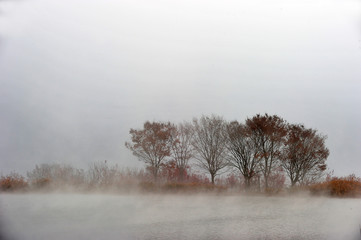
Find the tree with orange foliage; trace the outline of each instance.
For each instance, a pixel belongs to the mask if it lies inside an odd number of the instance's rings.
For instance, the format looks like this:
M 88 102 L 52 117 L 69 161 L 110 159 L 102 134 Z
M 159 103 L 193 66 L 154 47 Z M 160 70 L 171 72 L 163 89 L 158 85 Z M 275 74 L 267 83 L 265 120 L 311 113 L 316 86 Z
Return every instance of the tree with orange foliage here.
M 282 154 L 282 166 L 291 180 L 291 187 L 299 183 L 305 183 L 309 177 L 313 178 L 319 176 L 319 173 L 326 170 L 326 166 L 325 162 L 329 154 L 329 150 L 326 148 L 325 143 L 326 136 L 319 135 L 316 130 L 306 128 L 300 124 L 289 124 L 285 144 Z
M 158 173 L 161 166 L 165 161 L 171 155 L 172 145 L 173 144 L 171 134 L 175 129 L 174 125 L 169 122 L 165 123 L 161 122 L 152 122 L 146 121 L 144 125 L 143 129 L 139 130 L 133 129 L 130 130 L 131 142 L 126 142 L 125 146 L 132 151 L 133 155 L 137 156 L 139 160 L 144 161 L 148 166 L 151 171 L 154 178 L 157 182 Z
M 261 159 L 260 169 L 264 178 L 265 187 L 267 191 L 268 185 L 268 180 L 273 171 L 279 166 L 280 155 L 284 140 L 287 133 L 286 121 L 276 115 L 271 116 L 267 114 L 263 115 L 258 114 L 252 118 L 246 119 L 246 125 L 250 130 L 256 146 L 257 146 Z

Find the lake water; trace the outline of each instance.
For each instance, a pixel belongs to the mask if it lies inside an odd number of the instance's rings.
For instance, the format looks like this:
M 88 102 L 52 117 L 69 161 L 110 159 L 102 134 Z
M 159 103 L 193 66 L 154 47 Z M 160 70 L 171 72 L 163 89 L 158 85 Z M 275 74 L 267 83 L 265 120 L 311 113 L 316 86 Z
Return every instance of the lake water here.
M 79 239 L 211 239 L 329 239 L 359 239 L 359 223 L 361 223 L 361 199 L 342 199 L 299 197 L 255 197 L 198 195 L 194 196 L 172 195 L 111 195 L 89 194 L 1 194 L 0 199 L 0 211 L 3 239 L 9 239 L 48 240 Z

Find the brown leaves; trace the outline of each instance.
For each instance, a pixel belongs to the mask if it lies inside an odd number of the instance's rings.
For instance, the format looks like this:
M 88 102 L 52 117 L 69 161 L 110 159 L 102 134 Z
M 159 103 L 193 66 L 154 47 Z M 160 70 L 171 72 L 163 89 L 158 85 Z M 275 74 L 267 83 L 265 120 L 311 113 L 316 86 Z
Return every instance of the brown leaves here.
M 354 197 L 361 196 L 361 179 L 360 179 L 353 174 L 345 177 L 333 177 L 329 179 L 328 179 L 324 182 L 316 184 L 310 186 L 310 191 L 315 194 L 327 194 L 332 196 L 343 197 Z
M 300 182 L 306 181 L 309 174 L 314 173 L 325 171 L 327 167 L 326 166 L 325 162 L 329 154 L 329 150 L 325 147 L 325 141 L 326 137 L 318 134 L 316 130 L 312 129 L 306 129 L 303 125 L 299 124 L 292 124 L 288 126 L 288 130 L 286 139 L 285 144 L 282 155 L 282 165 L 285 170 L 290 177 L 293 186 L 295 183 Z
M 16 173 L 12 173 L 6 176 L 2 176 L 0 179 L 0 190 L 5 191 L 10 191 L 24 189 L 27 187 L 27 184 L 23 176 L 20 175 Z
M 125 144 L 138 158 L 146 163 L 156 177 L 158 173 L 160 166 L 168 160 L 174 161 L 178 169 L 185 169 L 188 165 L 188 161 L 192 158 L 198 161 L 198 166 L 209 172 L 212 182 L 221 169 L 231 166 L 238 169 L 245 178 L 249 180 L 257 174 L 262 174 L 267 189 L 269 177 L 281 166 L 289 176 L 292 184 L 309 182 L 317 178 L 326 168 L 325 162 L 330 152 L 325 146 L 325 136 L 318 134 L 316 130 L 306 128 L 300 124 L 290 124 L 277 115 L 257 114 L 251 118 L 247 118 L 244 124 L 236 121 L 227 123 L 222 117 L 213 115 L 193 119 L 192 123 L 181 124 L 177 127 L 169 122 L 145 122 L 143 129 L 130 129 L 131 141 Z
M 152 122 L 146 121 L 144 125 L 143 129 L 138 130 L 132 129 L 130 130 L 131 138 L 131 143 L 127 142 L 126 141 L 125 146 L 133 152 L 133 154 L 146 163 L 147 163 L 152 170 L 154 176 L 156 179 L 160 167 L 165 158 L 170 156 L 173 142 L 172 141 L 172 132 L 175 131 L 175 126 L 169 122 L 165 123 L 161 122 Z

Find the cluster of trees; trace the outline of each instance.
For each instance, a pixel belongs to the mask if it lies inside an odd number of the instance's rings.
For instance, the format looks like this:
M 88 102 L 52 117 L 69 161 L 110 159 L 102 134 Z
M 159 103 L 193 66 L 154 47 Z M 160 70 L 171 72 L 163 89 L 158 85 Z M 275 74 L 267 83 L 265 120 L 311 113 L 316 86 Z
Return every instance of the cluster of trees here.
M 73 188 L 82 190 L 105 189 L 113 190 L 144 189 L 156 187 L 177 188 L 235 188 L 244 187 L 245 189 L 254 188 L 258 190 L 263 186 L 267 190 L 280 190 L 283 186 L 288 175 L 290 185 L 307 185 L 317 182 L 326 170 L 326 162 L 329 152 L 325 145 L 326 136 L 319 134 L 316 130 L 307 128 L 300 124 L 290 124 L 278 116 L 265 114 L 248 118 L 243 122 L 233 121 L 229 122 L 218 116 L 203 116 L 199 119 L 195 118 L 190 122 L 184 122 L 178 125 L 168 122 L 145 122 L 143 129 L 130 129 L 131 141 L 124 143 L 138 158 L 146 163 L 146 170 L 126 169 L 108 165 L 105 161 L 91 164 L 87 170 L 75 168 L 69 165 L 51 164 L 44 164 L 38 165 L 31 171 L 27 172 L 27 178 L 15 173 L 0 177 L 0 190 L 8 191 L 17 189 L 62 188 Z M 350 186 L 339 184 L 340 180 L 318 185 L 312 189 L 323 191 L 327 190 L 332 186 Z M 199 170 L 203 170 L 203 174 L 199 174 Z
M 234 172 L 222 175 L 216 179 L 217 185 L 211 185 L 207 176 L 191 172 L 189 168 L 185 170 L 182 182 L 178 182 L 180 177 L 179 171 L 174 160 L 162 166 L 158 173 L 158 179 L 163 184 L 155 184 L 152 180 L 152 174 L 142 169 L 137 169 L 121 168 L 116 165 L 109 165 L 104 161 L 91 164 L 88 169 L 84 170 L 75 168 L 69 165 L 59 164 L 44 164 L 38 165 L 32 170 L 27 172 L 26 177 L 14 172 L 4 176 L 0 176 L 0 192 L 29 191 L 66 191 L 87 192 L 91 191 L 112 192 L 185 192 L 189 193 L 196 192 L 208 192 L 210 191 L 218 193 L 225 191 L 231 190 L 232 192 L 244 189 L 246 186 L 244 179 Z M 298 191 L 308 191 L 314 195 L 322 195 L 340 197 L 361 197 L 361 178 L 353 175 L 342 177 L 335 177 L 332 173 L 328 173 L 324 180 L 304 187 L 297 188 L 293 188 L 291 192 Z M 278 173 L 272 174 L 269 179 L 269 186 L 272 193 L 277 193 L 283 188 L 285 176 Z M 251 178 L 250 184 L 257 183 L 257 179 Z
M 27 181 L 28 185 L 34 188 L 60 188 L 65 187 L 67 188 L 92 189 L 125 188 L 134 187 L 141 181 L 146 181 L 147 175 L 141 168 L 141 170 L 125 168 L 121 168 L 117 165 L 110 165 L 105 161 L 103 162 L 97 162 L 90 164 L 87 170 L 75 168 L 70 165 L 60 164 L 46 164 L 36 165 L 34 169 L 27 172 Z
M 329 155 L 329 151 L 325 145 L 326 136 L 318 133 L 315 129 L 307 128 L 301 124 L 291 124 L 277 115 L 259 114 L 246 119 L 244 123 L 236 121 L 226 122 L 222 117 L 213 115 L 194 119 L 190 122 L 185 122 L 177 125 L 169 122 L 145 122 L 142 129 L 130 129 L 131 141 L 124 144 L 140 160 L 145 162 L 155 181 L 159 179 L 159 172 L 162 167 L 170 164 L 174 165 L 178 172 L 178 181 L 183 181 L 192 162 L 198 167 L 209 173 L 212 185 L 217 175 L 234 168 L 243 176 L 246 188 L 250 188 L 253 183 L 262 181 L 266 190 L 269 186 L 271 179 L 281 171 L 286 173 L 292 186 L 299 184 L 308 184 L 318 179 L 326 169 L 326 160 Z
M 117 165 L 108 164 L 107 161 L 91 163 L 87 169 L 79 169 L 67 164 L 43 164 L 37 165 L 32 170 L 27 172 L 25 177 L 18 173 L 12 172 L 7 175 L 0 175 L 0 191 L 35 190 L 65 190 L 88 191 L 94 190 L 107 191 L 147 191 L 155 187 L 152 183 L 152 175 L 143 169 L 138 169 L 122 168 Z M 179 171 L 174 164 L 167 164 L 161 168 L 158 174 L 162 182 L 171 184 L 178 181 Z M 195 173 L 191 173 L 188 168 L 185 175 L 183 181 L 194 185 L 201 186 L 208 185 L 209 181 L 206 176 Z

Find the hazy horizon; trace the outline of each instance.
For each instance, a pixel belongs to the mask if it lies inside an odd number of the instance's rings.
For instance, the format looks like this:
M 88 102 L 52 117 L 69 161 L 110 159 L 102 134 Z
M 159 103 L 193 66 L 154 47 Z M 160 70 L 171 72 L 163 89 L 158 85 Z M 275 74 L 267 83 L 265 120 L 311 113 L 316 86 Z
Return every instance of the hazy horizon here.
M 237 120 L 242 121 L 259 113 L 277 114 L 291 123 L 302 123 L 328 136 L 326 145 L 331 152 L 326 164 L 340 176 L 354 173 L 361 177 L 361 110 L 361 66 L 360 3 L 355 0 L 323 0 L 227 1 L 220 4 L 216 1 L 110 1 L 103 3 L 82 0 L 49 2 L 44 0 L 32 0 L 14 1 L 0 1 L 0 175 L 15 171 L 23 174 L 41 163 L 66 163 L 82 169 L 94 162 L 107 160 L 111 164 L 133 167 L 142 167 L 143 163 L 138 161 L 124 145 L 129 139 L 129 128 L 142 128 L 146 120 L 170 121 L 176 123 L 206 114 L 222 115 L 226 120 Z

